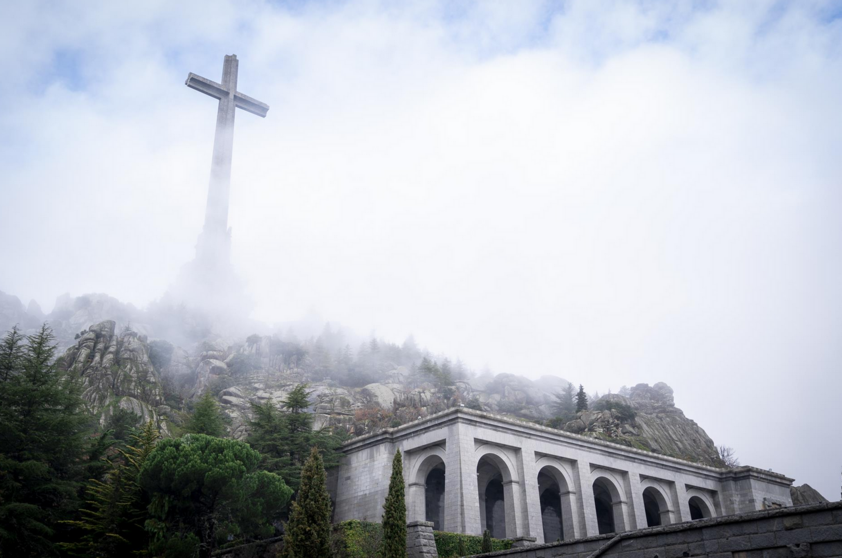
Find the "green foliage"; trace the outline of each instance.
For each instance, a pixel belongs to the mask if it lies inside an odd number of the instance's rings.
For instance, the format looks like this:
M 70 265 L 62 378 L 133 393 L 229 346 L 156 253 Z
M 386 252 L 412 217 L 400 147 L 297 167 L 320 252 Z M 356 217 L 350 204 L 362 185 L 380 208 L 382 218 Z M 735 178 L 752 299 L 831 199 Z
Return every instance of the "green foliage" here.
M 124 442 L 135 438 L 136 430 L 143 418 L 132 411 L 115 406 L 105 426 L 106 430 L 111 432 L 111 436 L 117 441 Z
M 292 390 L 283 404 L 283 410 L 279 409 L 271 402 L 251 405 L 254 419 L 250 424 L 251 432 L 247 442 L 263 456 L 262 466 L 267 470 L 279 474 L 293 490 L 297 491 L 300 484 L 302 466 L 312 447 L 317 447 L 322 454 L 324 465 L 328 468 L 338 465 L 341 455 L 339 448 L 344 438 L 344 434 L 337 434 L 328 429 L 312 431 L 312 415 L 306 411 L 310 405 L 308 392 L 305 384 L 300 384 Z
M 481 403 L 478 398 L 474 395 L 465 405 L 466 407 L 474 410 L 481 411 L 485 411 Z
M 575 390 L 572 384 L 569 383 L 562 392 L 554 394 L 556 400 L 553 405 L 553 409 L 556 417 L 562 419 L 563 423 L 573 419 L 575 415 L 576 411 Z
M 78 505 L 77 494 L 78 482 L 84 473 L 82 459 L 89 447 L 83 435 L 92 420 L 84 410 L 79 383 L 54 363 L 55 349 L 51 332 L 45 324 L 39 332 L 24 339 L 16 329 L 8 333 L 0 344 L 0 555 L 22 557 L 54 554 L 53 538 L 59 521 L 71 519 Z
M 383 529 L 380 523 L 353 520 L 340 523 L 334 526 L 333 550 L 335 558 L 381 558 L 383 535 Z
M 152 497 L 149 508 L 152 518 L 145 523 L 153 538 L 151 548 L 152 554 L 167 551 L 170 546 L 187 544 L 186 534 L 193 533 L 198 537 L 200 557 L 210 556 L 221 540 L 231 537 L 244 539 L 265 538 L 274 534 L 273 522 L 287 503 L 292 491 L 279 476 L 258 469 L 260 454 L 242 442 L 199 434 L 189 434 L 179 439 L 168 439 L 161 441 L 147 459 L 140 471 L 140 484 Z M 173 536 L 180 541 L 173 542 Z
M 188 433 L 209 435 L 207 436 L 222 437 L 225 433 L 225 423 L 219 405 L 210 393 L 205 393 L 202 397 L 195 405 L 193 411 L 185 425 L 185 431 Z
M 425 357 L 423 357 L 418 369 L 421 374 L 430 378 L 436 385 L 440 389 L 455 385 L 452 374 L 452 370 L 449 363 L 446 359 L 440 367 L 437 362 Z
M 79 520 L 64 522 L 81 530 L 84 534 L 78 542 L 61 544 L 73 556 L 105 558 L 126 554 L 148 547 L 148 534 L 144 527 L 149 499 L 138 483 L 139 472 L 155 447 L 160 435 L 153 421 L 149 421 L 140 433 L 132 436 L 134 445 L 118 451 L 118 457 L 111 462 L 111 467 L 103 481 L 93 477 L 86 488 L 87 500 L 80 512 L 81 516 Z
M 302 472 L 300 489 L 293 505 L 290 520 L 287 526 L 282 557 L 287 558 L 332 558 L 330 517 L 331 513 L 330 499 L 326 486 L 326 474 L 319 450 L 313 447 Z
M 384 513 L 382 517 L 383 531 L 384 531 L 383 558 L 406 558 L 406 540 L 407 532 L 405 490 L 401 452 L 397 450 L 393 459 L 392 470 L 388 492 L 384 505 Z
M 469 556 L 488 551 L 483 550 L 483 543 L 484 537 L 436 531 L 434 533 L 435 542 L 439 558 L 451 558 L 463 556 Z M 512 541 L 504 540 L 492 539 L 487 530 L 486 532 L 492 549 L 487 552 L 493 551 L 508 550 L 512 545 Z
M 592 410 L 605 411 L 612 411 L 620 420 L 629 422 L 635 419 L 636 413 L 631 406 L 620 401 L 610 400 L 603 398 L 596 401 L 592 406 Z
M 481 553 L 493 552 L 493 547 L 492 538 L 490 532 L 486 529 L 483 534 L 481 545 Z
M 576 413 L 588 410 L 588 397 L 585 392 L 583 387 L 580 383 L 579 389 L 576 396 Z

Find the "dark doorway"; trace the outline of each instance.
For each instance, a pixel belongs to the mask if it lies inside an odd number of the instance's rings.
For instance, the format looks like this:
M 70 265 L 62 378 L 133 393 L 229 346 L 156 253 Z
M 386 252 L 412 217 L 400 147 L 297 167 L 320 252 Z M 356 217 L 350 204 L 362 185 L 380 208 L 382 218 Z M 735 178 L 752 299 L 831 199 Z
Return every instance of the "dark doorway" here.
M 444 510 L 445 488 L 445 472 L 442 464 L 431 470 L 426 479 L 425 484 L 425 493 L 426 521 L 433 523 L 433 530 L 440 531 L 444 529 Z
M 594 498 L 599 531 L 599 534 L 607 534 L 616 532 L 613 509 L 613 500 L 607 487 L 604 486 L 603 481 L 597 480 L 594 484 Z
M 647 523 L 648 527 L 661 526 L 661 511 L 658 502 L 652 492 L 655 489 L 647 488 L 643 493 L 643 500 Z
M 488 484 L 485 491 L 486 519 L 486 529 L 490 532 L 492 537 L 502 539 L 506 538 L 505 506 L 503 485 L 500 478 L 493 478 Z
M 700 498 L 697 496 L 693 496 L 689 501 L 691 520 L 697 520 L 711 517 L 711 513 L 706 503 Z

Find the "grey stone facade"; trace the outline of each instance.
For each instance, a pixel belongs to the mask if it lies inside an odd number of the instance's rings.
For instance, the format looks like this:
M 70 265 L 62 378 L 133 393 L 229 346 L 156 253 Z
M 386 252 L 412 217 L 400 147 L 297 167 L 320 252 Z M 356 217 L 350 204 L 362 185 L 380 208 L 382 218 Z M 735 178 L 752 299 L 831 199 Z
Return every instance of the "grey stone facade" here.
M 792 505 L 789 490 L 792 480 L 782 475 L 749 467 L 718 469 L 459 407 L 394 429 L 350 440 L 344 447 L 345 459 L 336 474 L 334 520 L 380 521 L 389 481 L 392 456 L 397 449 L 403 451 L 408 521 L 437 520 L 442 531 L 479 535 L 487 528 L 496 530 L 495 536 L 509 538 L 534 538 L 538 544 L 545 542 L 544 526 L 560 540 L 580 539 L 610 532 L 621 532 L 674 523 Z M 431 495 L 427 480 L 433 472 L 444 479 L 442 493 Z

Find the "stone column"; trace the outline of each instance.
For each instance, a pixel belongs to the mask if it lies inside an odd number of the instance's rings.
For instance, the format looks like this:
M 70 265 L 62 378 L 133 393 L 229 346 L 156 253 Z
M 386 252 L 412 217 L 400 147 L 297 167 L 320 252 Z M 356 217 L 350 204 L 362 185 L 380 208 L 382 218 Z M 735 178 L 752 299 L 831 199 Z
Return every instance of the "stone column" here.
M 630 493 L 628 496 L 630 500 L 630 506 L 633 518 L 628 518 L 630 519 L 626 526 L 626 530 L 642 529 L 648 527 L 640 482 L 640 478 L 639 474 L 630 472 L 627 476 L 628 480 Z
M 584 531 L 583 535 L 587 537 L 599 535 L 599 530 L 596 513 L 590 463 L 586 461 L 581 460 L 577 462 L 576 473 L 577 490 L 580 496 L 579 501 L 584 520 Z
M 540 504 L 540 499 L 538 483 L 538 472 L 535 466 L 535 451 L 531 440 L 523 439 L 520 455 L 521 459 L 521 468 L 523 495 L 525 504 L 524 527 L 521 534 L 527 537 L 532 537 L 541 542 L 545 542 L 543 538 L 543 527 Z
M 463 522 L 462 529 L 457 531 L 465 534 L 482 536 L 483 532 L 480 521 L 480 514 L 479 495 L 477 477 L 477 463 L 473 437 L 467 433 L 470 429 L 466 428 L 459 440 L 461 454 L 459 462 L 459 469 L 461 473 L 461 507 Z
M 677 509 L 675 510 L 676 522 L 684 522 L 692 520 L 689 507 L 689 499 L 687 495 L 686 488 L 683 482 L 677 481 L 674 486 L 677 499 Z
M 407 513 L 409 521 L 426 521 L 425 512 L 425 484 L 421 483 L 411 482 L 407 485 Z
M 433 531 L 433 523 L 424 521 L 415 521 L 407 523 L 407 558 L 438 558 Z
M 465 450 L 461 447 L 459 424 L 454 424 L 449 427 L 446 440 L 445 485 L 445 499 L 444 524 L 442 528 L 445 532 L 463 533 L 464 517 L 463 519 L 464 491 L 460 452 Z M 426 520 L 425 516 L 418 520 Z

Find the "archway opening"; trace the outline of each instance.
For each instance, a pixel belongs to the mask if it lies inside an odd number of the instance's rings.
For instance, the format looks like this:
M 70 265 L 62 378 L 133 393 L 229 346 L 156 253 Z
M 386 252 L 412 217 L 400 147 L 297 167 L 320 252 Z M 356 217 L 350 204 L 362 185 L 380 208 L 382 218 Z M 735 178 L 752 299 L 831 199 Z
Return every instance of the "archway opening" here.
M 506 500 L 503 474 L 498 465 L 492 458 L 486 456 L 479 460 L 477 469 L 479 494 L 480 498 L 481 524 L 484 530 L 488 530 L 494 538 L 507 538 Z
M 540 507 L 541 511 L 544 539 L 545 543 L 553 542 L 559 540 L 564 540 L 564 531 L 562 518 L 561 491 L 558 482 L 551 476 L 541 472 L 538 477 Z
M 433 529 L 440 532 L 444 527 L 445 473 L 444 463 L 440 463 L 428 473 L 425 482 L 425 520 L 433 523 Z
M 616 528 L 614 516 L 614 504 L 615 502 L 607 481 L 603 479 L 597 479 L 594 483 L 593 488 L 595 505 L 599 532 L 599 534 L 607 534 L 616 532 Z
M 662 525 L 661 518 L 661 509 L 657 498 L 655 489 L 649 487 L 643 491 L 643 501 L 648 528 Z
M 691 520 L 703 519 L 713 517 L 710 509 L 703 499 L 697 496 L 692 496 L 689 501 Z

